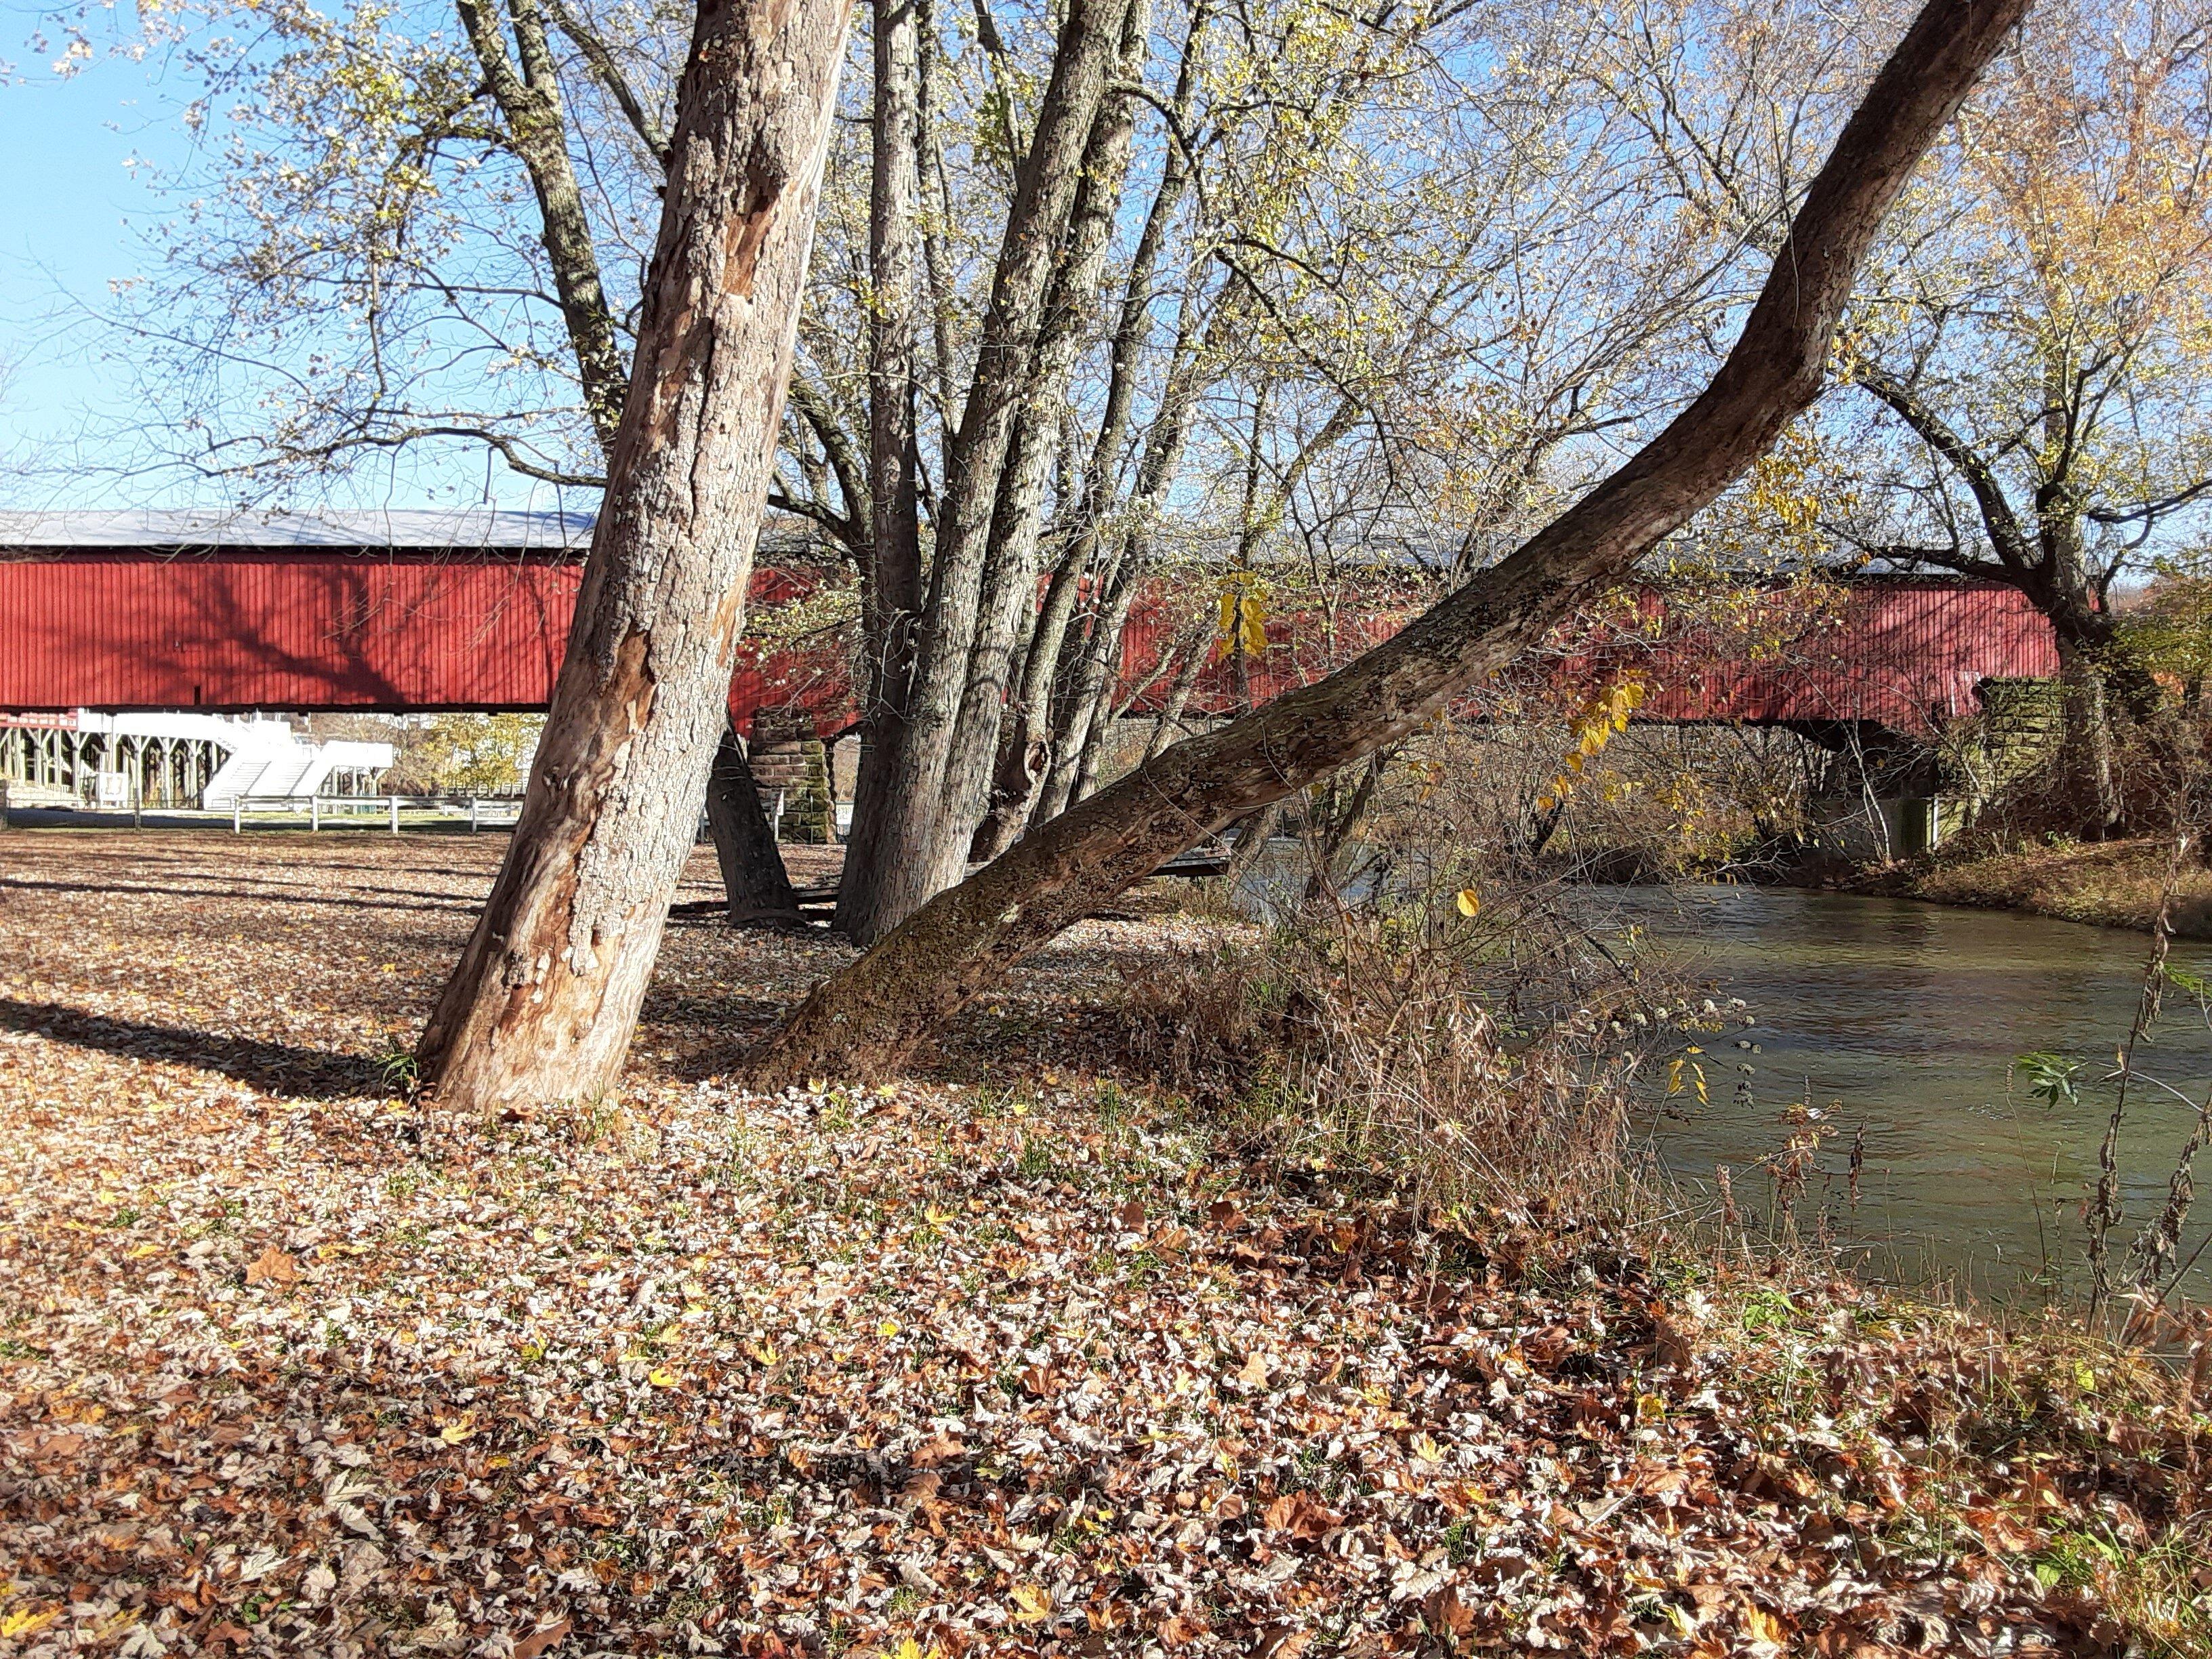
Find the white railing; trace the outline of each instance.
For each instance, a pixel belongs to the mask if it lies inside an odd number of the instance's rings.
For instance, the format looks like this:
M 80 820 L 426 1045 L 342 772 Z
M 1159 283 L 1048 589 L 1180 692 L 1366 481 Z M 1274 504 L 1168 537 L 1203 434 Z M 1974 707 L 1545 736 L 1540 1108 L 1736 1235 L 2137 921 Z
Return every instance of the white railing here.
M 441 820 L 465 820 L 471 834 L 483 827 L 512 827 L 520 814 L 521 797 L 370 795 L 309 796 L 305 801 L 290 795 L 255 796 L 242 795 L 232 799 L 233 833 L 241 833 L 247 816 L 306 817 L 310 831 L 319 831 L 326 818 L 355 822 L 364 817 L 382 817 L 394 836 L 401 832 L 403 814 L 429 815 Z

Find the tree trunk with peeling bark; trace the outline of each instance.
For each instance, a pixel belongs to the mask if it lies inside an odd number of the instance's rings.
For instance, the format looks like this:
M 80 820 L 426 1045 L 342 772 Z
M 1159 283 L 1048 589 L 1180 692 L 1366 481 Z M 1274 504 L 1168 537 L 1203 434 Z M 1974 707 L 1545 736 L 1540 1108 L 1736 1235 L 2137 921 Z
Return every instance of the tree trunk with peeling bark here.
M 1174 745 L 1113 786 L 1030 832 L 997 860 L 932 901 L 810 997 L 750 1067 L 757 1079 L 854 1074 L 895 1062 L 1019 960 L 1209 833 L 1407 733 L 1466 689 L 1503 667 L 1713 500 L 1820 393 L 1831 343 L 1858 270 L 1898 192 L 2026 9 L 2027 0 L 1930 0 L 1867 92 L 1809 191 L 1734 349 L 1705 391 L 1650 442 L 1544 531 L 1351 665 L 1216 731 Z
M 644 299 L 636 356 L 571 634 L 517 828 L 492 892 L 417 1049 L 422 1076 L 447 1105 L 478 1109 L 600 1096 L 614 1085 L 635 1024 L 676 884 L 692 846 L 712 754 L 727 723 L 726 702 L 748 581 L 775 458 L 849 9 L 838 0 L 707 0 L 700 6 L 679 97 L 662 222 Z
M 611 459 L 619 431 L 628 378 L 584 201 L 570 153 L 571 132 L 560 93 L 558 68 L 544 21 L 549 14 L 592 66 L 648 150 L 665 168 L 668 141 L 627 81 L 609 47 L 587 23 L 556 0 L 548 0 L 544 15 L 536 0 L 510 0 L 507 11 L 517 55 L 510 57 L 495 7 L 483 0 L 457 0 L 457 10 L 490 94 L 506 120 L 511 144 L 530 178 L 539 205 L 539 241 L 554 281 L 586 411 L 602 453 Z M 720 794 L 725 810 L 708 814 L 732 915 L 773 912 L 790 887 L 766 816 L 740 791 Z

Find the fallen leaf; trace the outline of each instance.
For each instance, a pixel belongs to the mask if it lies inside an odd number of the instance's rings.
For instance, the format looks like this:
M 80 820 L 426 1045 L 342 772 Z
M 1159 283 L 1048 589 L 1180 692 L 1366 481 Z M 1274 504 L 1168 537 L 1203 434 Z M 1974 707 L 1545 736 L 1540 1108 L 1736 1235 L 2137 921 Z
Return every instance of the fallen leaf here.
M 271 1244 L 266 1247 L 259 1257 L 247 1267 L 245 1277 L 247 1285 L 270 1281 L 283 1286 L 295 1283 L 301 1275 L 296 1260 Z
M 1276 1498 L 1262 1514 L 1267 1526 L 1306 1541 L 1317 1541 L 1341 1522 L 1341 1516 L 1325 1508 L 1304 1492 L 1297 1492 Z
M 536 1659 L 562 1642 L 570 1632 L 573 1625 L 570 1619 L 564 1617 L 550 1625 L 541 1626 L 514 1644 L 510 1659 Z
M 950 1461 L 960 1455 L 964 1448 L 959 1441 L 939 1433 L 916 1447 L 908 1461 L 916 1469 L 926 1469 Z
M 1014 1618 L 1017 1623 L 1030 1624 L 1042 1622 L 1051 1617 L 1052 1609 L 1049 1595 L 1042 1589 L 1034 1585 L 1019 1585 L 1013 1589 L 1011 1599 L 1015 1609 Z
M 1778 1620 L 1755 1604 L 1747 1602 L 1742 1608 L 1742 1620 L 1747 1638 L 1754 1644 L 1780 1648 L 1785 1638 Z

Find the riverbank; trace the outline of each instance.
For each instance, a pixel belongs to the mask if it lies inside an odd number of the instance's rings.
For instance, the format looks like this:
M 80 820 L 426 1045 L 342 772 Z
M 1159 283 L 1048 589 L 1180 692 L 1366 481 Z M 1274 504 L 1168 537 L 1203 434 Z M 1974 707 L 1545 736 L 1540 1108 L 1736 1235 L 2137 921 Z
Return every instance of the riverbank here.
M 2060 920 L 2149 932 L 2157 912 L 2172 843 L 2144 839 L 2024 848 L 2012 852 L 1948 854 L 1857 872 L 1838 884 L 1843 890 L 1979 908 L 2012 909 Z M 2212 939 L 2212 871 L 2193 863 L 2181 873 L 2172 915 L 2172 930 L 2178 938 Z
M 0 1653 L 488 1654 L 1340 1654 L 1509 1650 L 1774 1654 L 2201 1652 L 2212 1632 L 2200 1481 L 2212 1425 L 2169 1374 L 2054 1322 L 2017 1330 L 1637 1234 L 1564 1254 L 1525 1219 L 1413 1218 L 1328 1167 L 1273 1168 L 1116 1060 L 1119 988 L 1214 926 L 1176 916 L 1088 924 L 1023 971 L 908 1079 L 746 1097 L 717 1080 L 723 1056 L 849 952 L 833 942 L 676 924 L 618 1100 L 488 1123 L 408 1103 L 395 1063 L 489 884 L 496 846 L 208 837 L 15 835 L 0 848 Z M 704 858 L 682 897 L 712 896 Z

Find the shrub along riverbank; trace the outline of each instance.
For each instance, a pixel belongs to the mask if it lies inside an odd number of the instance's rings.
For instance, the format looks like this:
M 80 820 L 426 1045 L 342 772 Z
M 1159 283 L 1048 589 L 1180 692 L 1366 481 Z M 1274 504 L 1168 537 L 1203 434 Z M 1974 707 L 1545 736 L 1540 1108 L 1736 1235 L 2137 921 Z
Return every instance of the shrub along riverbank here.
M 2000 850 L 1978 848 L 1859 872 L 1842 884 L 1850 890 L 1979 908 L 2014 909 L 2066 921 L 2149 932 L 2156 917 L 2171 863 L 2172 842 L 2163 837 L 2091 843 L 2061 842 Z M 2212 871 L 2192 857 L 2177 875 L 2169 924 L 2174 937 L 2212 939 Z

